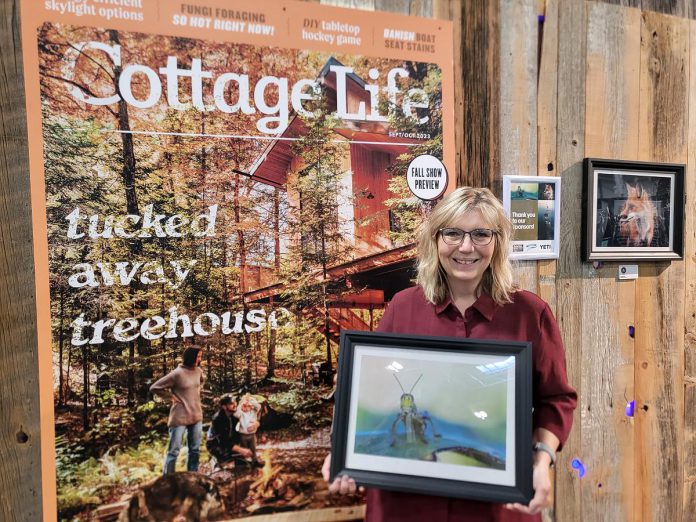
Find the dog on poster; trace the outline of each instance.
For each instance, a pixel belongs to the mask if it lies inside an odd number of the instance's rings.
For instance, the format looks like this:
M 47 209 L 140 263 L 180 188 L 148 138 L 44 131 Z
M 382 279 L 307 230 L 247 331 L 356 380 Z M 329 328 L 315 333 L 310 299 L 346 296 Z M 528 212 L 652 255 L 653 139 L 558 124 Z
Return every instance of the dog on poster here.
M 199 473 L 187 472 L 181 472 L 162 476 L 151 482 L 140 487 L 132 496 L 127 507 L 120 514 L 118 522 L 204 522 L 216 519 L 224 514 L 223 505 L 217 486 L 211 479 Z

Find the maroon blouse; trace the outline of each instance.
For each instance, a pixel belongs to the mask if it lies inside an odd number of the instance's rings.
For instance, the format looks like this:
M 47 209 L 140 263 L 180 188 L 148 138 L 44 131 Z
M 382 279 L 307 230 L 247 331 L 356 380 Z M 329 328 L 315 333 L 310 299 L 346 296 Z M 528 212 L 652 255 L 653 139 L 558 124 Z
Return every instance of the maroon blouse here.
M 559 330 L 552 312 L 544 301 L 530 292 L 520 291 L 513 295 L 513 302 L 502 306 L 496 304 L 490 296 L 483 295 L 462 315 L 450 300 L 436 306 L 427 302 L 421 288 L 416 286 L 397 293 L 387 308 L 378 328 L 382 332 L 505 340 L 530 341 L 533 346 L 533 428 L 543 427 L 556 435 L 562 444 L 567 438 L 572 425 L 572 414 L 577 402 L 576 392 L 567 382 L 564 350 Z M 523 522 L 541 521 L 541 517 L 518 514 L 495 504 L 460 499 L 419 495 L 371 489 L 367 493 L 366 522 L 472 522 L 476 521 Z

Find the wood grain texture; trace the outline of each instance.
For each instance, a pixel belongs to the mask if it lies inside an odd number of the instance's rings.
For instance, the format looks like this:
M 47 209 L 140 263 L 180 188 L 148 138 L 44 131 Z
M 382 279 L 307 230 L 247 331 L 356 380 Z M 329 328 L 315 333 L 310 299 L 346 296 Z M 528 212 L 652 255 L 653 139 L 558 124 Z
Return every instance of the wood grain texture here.
M 455 72 L 455 84 L 460 84 L 462 96 L 457 99 L 457 127 L 461 127 L 463 132 L 461 153 L 458 157 L 458 185 L 495 188 L 493 185 L 500 172 L 499 134 L 500 62 L 500 5 L 498 1 L 484 2 L 472 2 L 464 0 L 461 3 L 461 41 L 454 43 L 460 45 L 460 67 Z
M 586 121 L 585 139 L 587 156 L 596 157 L 635 159 L 638 154 L 638 89 L 625 87 L 639 85 L 640 55 L 640 11 L 597 3 L 588 3 L 587 68 L 587 112 L 593 116 Z
M 597 0 L 601 2 L 618 6 L 639 8 L 644 11 L 654 11 L 659 13 L 673 15 L 692 19 L 696 17 L 696 0 Z
M 501 174 L 536 175 L 537 170 L 537 68 L 538 27 L 535 0 L 520 0 L 508 1 L 502 0 L 500 6 L 500 76 L 505 79 L 500 84 L 500 162 Z
M 537 155 L 537 175 L 556 175 L 556 140 L 557 118 L 558 80 L 558 20 L 559 0 L 547 0 L 544 13 L 544 23 L 539 32 L 540 46 L 537 105 L 537 136 L 538 140 Z
M 582 483 L 584 498 L 593 500 L 585 503 L 584 515 L 589 520 L 632 520 L 634 488 L 634 428 L 632 419 L 625 416 L 625 406 L 634 396 L 633 340 L 627 329 L 632 325 L 636 309 L 634 281 L 617 280 L 618 263 L 605 263 L 604 267 L 597 270 L 588 265 L 585 279 L 582 322 L 584 326 L 583 353 L 587 365 L 583 372 L 581 403 L 583 428 L 582 455 L 588 473 Z M 626 89 L 628 85 L 639 85 L 641 11 L 604 4 L 588 3 L 587 23 L 586 109 L 585 128 L 585 155 L 589 157 L 636 159 L 638 152 L 638 121 L 640 102 L 638 89 Z
M 684 508 L 686 513 L 696 513 L 694 509 L 688 506 L 696 506 L 696 490 L 693 483 L 696 479 L 696 456 L 694 455 L 696 444 L 696 383 L 688 381 L 685 385 L 684 402 L 685 400 L 684 443 L 685 447 L 684 478 L 685 482 L 684 491 Z
M 462 163 L 464 147 L 464 132 L 465 126 L 461 124 L 464 111 L 464 87 L 463 76 L 464 44 L 463 37 L 464 25 L 462 20 L 463 8 L 462 2 L 466 0 L 434 0 L 433 7 L 433 17 L 453 21 L 453 38 L 454 86 L 454 111 L 456 123 L 454 127 L 455 141 L 455 177 L 458 186 L 465 184 Z
M 683 17 L 686 17 L 690 11 L 692 6 L 691 0 L 641 0 L 641 4 L 640 6 L 643 11 L 652 11 L 660 13 Z
M 683 418 L 684 392 L 682 383 L 684 366 L 684 261 L 642 265 L 637 283 L 636 301 L 637 306 L 635 351 L 636 371 L 635 383 L 637 415 L 635 419 L 636 433 L 636 467 L 640 484 L 636 489 L 636 500 L 642 503 L 635 511 L 645 520 L 682 520 L 683 495 L 674 493 L 683 491 Z M 641 76 L 640 87 L 641 109 L 639 120 L 639 156 L 641 160 L 685 163 L 687 159 L 689 60 L 689 26 L 686 20 L 646 12 L 642 15 L 641 38 Z
M 500 106 L 499 138 L 500 146 L 500 175 L 489 179 L 489 185 L 500 195 L 503 175 L 537 175 L 537 73 L 538 25 L 535 0 L 520 0 L 508 1 L 502 0 L 500 4 Z M 513 264 L 516 281 L 522 288 L 537 293 L 537 269 L 535 261 L 518 261 Z
M 684 406 L 684 509 L 686 513 L 696 513 L 696 490 L 695 486 L 696 474 L 696 254 L 696 195 L 696 22 L 690 21 L 689 26 L 689 102 L 688 153 L 685 185 L 686 201 L 685 210 L 684 251 L 685 290 L 684 309 L 684 349 L 685 353 Z
M 583 269 L 580 250 L 581 225 L 582 161 L 584 152 L 585 92 L 585 55 L 586 51 L 585 6 L 583 0 L 559 1 L 558 38 L 558 89 L 556 154 L 557 158 L 557 174 L 562 177 L 561 249 L 556 277 L 557 299 L 557 320 L 561 330 L 566 353 L 568 376 L 571 385 L 582 395 L 581 380 L 583 364 L 582 344 L 583 326 L 580 321 L 583 303 L 582 282 Z M 570 464 L 573 459 L 580 456 L 582 438 L 584 431 L 581 426 L 580 411 L 576 409 L 574 417 L 574 426 L 559 459 L 556 473 L 555 508 L 556 520 L 560 522 L 575 522 L 582 519 L 583 499 L 577 474 Z
M 544 11 L 539 13 L 544 15 L 544 22 L 539 31 L 540 49 L 538 78 L 537 109 L 537 175 L 556 175 L 556 150 L 558 79 L 557 73 L 558 67 L 558 0 L 547 0 Z M 556 278 L 557 262 L 553 260 L 542 260 L 537 263 L 537 294 L 548 303 L 554 313 L 557 314 L 556 295 Z
M 28 156 L 22 57 L 19 36 L 19 15 L 16 1 L 2 0 L 0 4 L 0 363 L 3 369 L 0 381 L 0 467 L 0 520 L 28 522 L 41 520 L 42 491 L 41 486 L 40 440 L 36 316 L 32 231 L 28 168 Z
M 375 9 L 375 0 L 318 0 L 323 5 L 328 5 L 332 6 L 365 10 L 371 10 L 371 11 Z
M 696 477 L 690 477 L 690 479 L 686 482 L 685 487 L 687 494 L 687 501 L 684 505 L 684 513 L 696 513 Z M 683 519 L 687 520 L 686 517 Z

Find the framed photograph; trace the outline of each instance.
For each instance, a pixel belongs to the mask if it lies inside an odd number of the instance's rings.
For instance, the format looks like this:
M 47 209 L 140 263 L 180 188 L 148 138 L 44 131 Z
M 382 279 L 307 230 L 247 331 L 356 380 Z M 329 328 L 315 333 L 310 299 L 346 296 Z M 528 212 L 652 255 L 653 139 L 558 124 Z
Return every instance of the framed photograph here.
M 331 478 L 346 473 L 364 486 L 449 497 L 459 497 L 492 502 L 528 502 L 532 497 L 532 438 L 531 343 L 404 335 L 344 330 L 341 334 L 336 400 L 332 438 Z
M 678 259 L 683 257 L 684 181 L 685 164 L 665 164 L 586 158 L 584 162 L 582 249 L 585 261 L 601 260 L 612 261 L 652 261 Z
M 510 258 L 531 260 L 540 259 L 554 259 L 559 257 L 560 249 L 560 200 L 561 178 L 557 177 L 533 176 L 507 176 L 503 176 L 503 205 L 513 225 L 513 236 L 510 248 Z

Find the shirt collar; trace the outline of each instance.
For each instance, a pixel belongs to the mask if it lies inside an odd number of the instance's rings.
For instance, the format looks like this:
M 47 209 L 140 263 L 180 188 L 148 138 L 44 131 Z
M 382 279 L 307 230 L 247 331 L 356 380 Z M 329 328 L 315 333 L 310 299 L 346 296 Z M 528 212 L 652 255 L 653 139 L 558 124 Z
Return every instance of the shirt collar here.
M 497 305 L 493 299 L 486 293 L 482 293 L 473 304 L 472 307 L 476 309 L 481 315 L 489 321 L 491 321 L 497 308 Z M 450 305 L 454 306 L 450 296 L 448 295 L 444 301 L 435 306 L 435 311 L 438 315 L 444 312 Z

